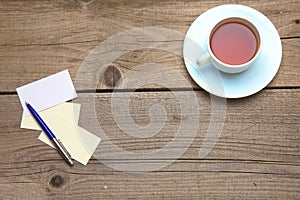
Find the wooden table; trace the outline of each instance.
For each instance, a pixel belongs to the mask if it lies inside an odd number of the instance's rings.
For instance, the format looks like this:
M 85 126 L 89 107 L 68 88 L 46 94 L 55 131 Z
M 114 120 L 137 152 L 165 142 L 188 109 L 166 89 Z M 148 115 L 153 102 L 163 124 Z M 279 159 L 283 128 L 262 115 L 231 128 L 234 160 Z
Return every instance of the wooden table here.
M 253 1 L 247 0 L 205 0 L 201 1 L 153 0 L 149 1 L 117 0 L 104 1 L 90 0 L 60 0 L 36 1 L 35 0 L 0 1 L 0 99 L 1 105 L 0 126 L 1 130 L 0 151 L 0 199 L 162 199 L 237 198 L 248 199 L 259 198 L 300 199 L 300 133 L 299 129 L 300 109 L 300 66 L 300 0 L 288 0 L 284 1 L 270 0 Z M 124 31 L 151 26 L 167 28 L 184 34 L 197 16 L 209 9 L 227 3 L 237 3 L 253 7 L 266 15 L 275 25 L 281 36 L 283 48 L 283 59 L 279 72 L 271 83 L 259 93 L 246 98 L 227 101 L 226 118 L 223 129 L 218 141 L 210 153 L 205 158 L 199 158 L 199 150 L 205 137 L 210 120 L 210 96 L 192 81 L 187 72 L 181 57 L 162 51 L 150 49 L 142 49 L 131 52 L 114 61 L 100 79 L 95 96 L 98 119 L 103 129 L 113 143 L 128 151 L 139 153 L 155 151 L 165 147 L 174 136 L 168 127 L 177 126 L 183 117 L 173 104 L 174 91 L 183 94 L 195 93 L 200 101 L 199 106 L 203 109 L 196 136 L 187 151 L 168 166 L 148 173 L 131 173 L 113 169 L 97 158 L 92 158 L 86 167 L 76 163 L 74 167 L 69 167 L 54 150 L 37 140 L 39 132 L 19 128 L 22 111 L 15 89 L 20 86 L 68 68 L 74 82 L 81 64 L 93 48 L 106 39 Z M 142 139 L 128 136 L 119 129 L 114 121 L 110 107 L 111 95 L 117 82 L 129 70 L 139 64 L 154 62 L 170 66 L 173 70 L 177 70 L 191 85 L 190 89 L 174 82 L 173 92 L 156 84 L 136 90 L 130 105 L 132 116 L 138 125 L 146 125 L 150 122 L 148 106 L 158 102 L 162 103 L 168 112 L 168 122 L 167 128 L 151 138 Z M 144 160 L 115 160 L 112 152 L 111 162 L 119 162 L 124 164 L 128 162 L 140 164 Z M 168 158 L 148 160 L 146 162 L 168 162 Z M 88 93 L 93 91 L 86 90 L 77 92 Z M 104 139 L 99 146 L 107 144 Z M 179 44 L 184 44 L 180 39 Z

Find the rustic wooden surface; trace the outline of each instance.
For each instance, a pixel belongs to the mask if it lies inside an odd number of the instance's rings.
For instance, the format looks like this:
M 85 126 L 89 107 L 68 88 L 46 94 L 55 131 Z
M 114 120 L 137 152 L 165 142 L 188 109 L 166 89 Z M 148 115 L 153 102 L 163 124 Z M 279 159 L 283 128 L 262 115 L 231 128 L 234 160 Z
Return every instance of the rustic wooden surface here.
M 154 0 L 150 1 L 114 0 L 109 1 L 85 0 L 53 0 L 45 1 L 5 0 L 0 2 L 0 112 L 0 138 L 0 199 L 143 199 L 193 199 L 206 198 L 219 199 L 223 198 L 262 199 L 300 199 L 300 194 L 300 99 L 300 50 L 300 4 L 299 0 L 276 1 L 232 0 L 200 1 Z M 197 86 L 187 74 L 182 58 L 165 52 L 146 49 L 129 53 L 116 60 L 100 80 L 95 98 L 97 114 L 99 122 L 111 140 L 120 147 L 129 151 L 143 153 L 163 148 L 174 136 L 171 128 L 178 126 L 181 111 L 174 108 L 173 93 L 155 85 L 136 91 L 131 101 L 131 115 L 141 125 L 149 123 L 147 106 L 154 102 L 161 102 L 168 112 L 168 122 L 162 132 L 149 139 L 142 139 L 130 137 L 119 130 L 113 118 L 110 107 L 112 89 L 125 72 L 138 64 L 149 62 L 155 62 L 168 65 L 182 74 L 191 84 L 191 88 L 183 87 L 175 81 L 174 88 L 179 95 L 190 94 L 195 88 L 201 110 L 201 118 L 197 134 L 188 150 L 174 162 L 166 167 L 153 172 L 137 174 L 119 171 L 111 168 L 93 157 L 86 167 L 76 163 L 74 167 L 67 166 L 55 151 L 37 140 L 39 132 L 19 129 L 22 110 L 15 91 L 17 87 L 68 68 L 74 81 L 82 61 L 98 43 L 120 32 L 137 28 L 149 26 L 165 27 L 184 34 L 195 18 L 208 9 L 226 3 L 237 3 L 250 6 L 260 11 L 270 18 L 280 33 L 283 46 L 283 60 L 279 71 L 274 80 L 262 91 L 250 97 L 227 101 L 226 118 L 222 133 L 216 145 L 206 158 L 199 159 L 199 149 L 205 136 L 210 118 L 210 96 Z M 140 160 L 115 160 L 112 155 L 110 162 L 126 163 L 131 162 L 139 164 L 146 161 Z M 167 158 L 148 162 L 168 162 Z M 106 141 L 102 141 L 100 145 L 107 145 Z

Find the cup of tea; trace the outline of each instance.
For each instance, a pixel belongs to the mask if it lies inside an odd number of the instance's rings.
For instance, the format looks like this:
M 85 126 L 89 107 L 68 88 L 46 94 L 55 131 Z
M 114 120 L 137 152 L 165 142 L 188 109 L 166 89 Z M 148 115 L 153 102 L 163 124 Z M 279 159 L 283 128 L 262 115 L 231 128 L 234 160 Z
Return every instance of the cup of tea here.
M 207 42 L 208 52 L 202 55 L 197 58 L 197 64 L 200 66 L 210 61 L 218 70 L 228 73 L 239 73 L 248 69 L 251 65 L 257 58 L 260 53 L 262 44 L 261 37 L 257 28 L 251 22 L 246 19 L 239 17 L 229 17 L 231 18 L 226 18 L 218 22 L 211 30 Z

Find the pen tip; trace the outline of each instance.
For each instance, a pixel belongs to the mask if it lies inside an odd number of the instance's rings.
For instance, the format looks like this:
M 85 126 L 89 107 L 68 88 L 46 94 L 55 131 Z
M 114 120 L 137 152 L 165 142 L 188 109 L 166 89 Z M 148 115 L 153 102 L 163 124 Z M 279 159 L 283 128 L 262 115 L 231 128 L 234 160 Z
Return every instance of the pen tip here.
M 25 104 L 28 105 L 28 103 L 29 102 L 25 101 Z

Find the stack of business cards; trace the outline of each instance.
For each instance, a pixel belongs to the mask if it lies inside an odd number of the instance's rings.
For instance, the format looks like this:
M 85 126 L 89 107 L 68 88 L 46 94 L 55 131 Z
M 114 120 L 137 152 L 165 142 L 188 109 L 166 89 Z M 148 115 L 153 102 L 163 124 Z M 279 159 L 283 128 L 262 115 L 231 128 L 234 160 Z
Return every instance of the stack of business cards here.
M 43 130 L 31 115 L 25 104 L 25 101 L 31 104 L 49 127 L 61 141 L 70 154 L 73 159 L 85 165 L 86 165 L 96 149 L 101 139 L 78 125 L 80 113 L 80 104 L 65 102 L 78 97 L 69 74 L 68 70 L 63 71 L 58 73 L 18 88 L 17 87 L 17 92 L 24 111 L 23 112 L 21 124 L 21 128 L 36 130 Z M 54 148 L 54 146 L 45 133 L 41 132 L 38 139 L 43 142 Z

